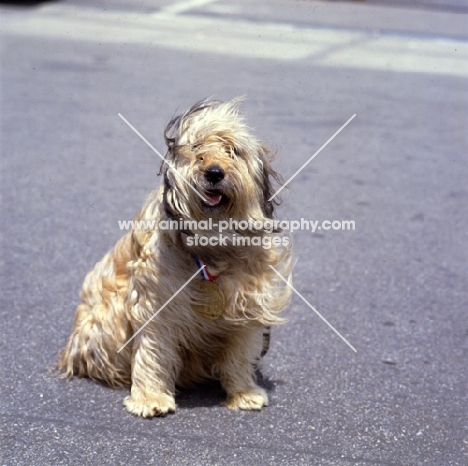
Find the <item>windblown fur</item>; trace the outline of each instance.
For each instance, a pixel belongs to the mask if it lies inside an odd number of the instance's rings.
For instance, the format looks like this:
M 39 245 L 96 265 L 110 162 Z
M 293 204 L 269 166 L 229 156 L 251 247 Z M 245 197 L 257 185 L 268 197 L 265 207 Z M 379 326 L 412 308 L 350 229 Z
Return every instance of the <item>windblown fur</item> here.
M 273 193 L 272 181 L 280 179 L 271 166 L 269 150 L 251 134 L 238 111 L 238 99 L 230 102 L 203 101 L 171 120 L 165 130 L 167 164 L 162 165 L 163 182 L 161 188 L 150 193 L 136 220 L 156 221 L 153 230 L 133 230 L 120 239 L 112 250 L 87 275 L 81 293 L 81 302 L 77 309 L 72 333 L 59 357 L 59 367 L 65 376 L 83 376 L 102 381 L 111 386 L 131 386 L 131 393 L 123 403 L 129 412 L 146 417 L 174 412 L 175 385 L 187 386 L 209 378 L 219 378 L 227 394 L 226 406 L 232 409 L 260 409 L 268 404 L 266 392 L 255 384 L 255 365 L 266 350 L 264 344 L 269 338 L 269 326 L 282 322 L 280 315 L 290 300 L 290 290 L 269 265 L 289 279 L 291 272 L 291 252 L 289 244 L 268 248 L 229 244 L 222 246 L 189 246 L 186 239 L 195 235 L 218 236 L 220 231 L 168 230 L 158 227 L 160 220 L 205 220 L 212 217 L 214 223 L 226 219 L 266 221 L 274 216 L 274 203 L 268 200 Z M 205 297 L 199 288 L 202 277 L 197 276 L 151 320 L 154 315 L 190 278 L 198 270 L 194 257 L 202 258 L 225 296 L 225 308 L 219 320 L 207 320 L 194 310 L 196 305 L 203 305 Z M 283 237 L 283 232 L 231 231 L 222 232 L 231 238 L 235 235 L 255 235 Z M 203 195 L 208 202 L 203 201 L 194 189 Z M 133 340 L 118 352 L 133 335 Z

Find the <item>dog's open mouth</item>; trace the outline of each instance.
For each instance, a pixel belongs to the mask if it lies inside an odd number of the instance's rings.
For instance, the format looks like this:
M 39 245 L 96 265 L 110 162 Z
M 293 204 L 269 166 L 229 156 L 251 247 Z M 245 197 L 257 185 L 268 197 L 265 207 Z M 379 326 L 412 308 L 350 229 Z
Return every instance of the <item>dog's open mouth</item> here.
M 217 207 L 223 203 L 224 197 L 222 193 L 218 191 L 212 190 L 208 191 L 204 191 L 203 196 L 205 199 L 203 202 L 205 206 L 212 207 Z

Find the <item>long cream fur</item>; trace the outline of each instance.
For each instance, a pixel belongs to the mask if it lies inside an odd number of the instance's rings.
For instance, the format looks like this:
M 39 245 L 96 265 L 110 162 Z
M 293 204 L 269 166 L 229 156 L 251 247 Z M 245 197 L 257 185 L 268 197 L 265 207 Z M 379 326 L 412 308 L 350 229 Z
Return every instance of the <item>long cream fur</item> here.
M 268 404 L 267 394 L 255 382 L 254 371 L 261 354 L 264 328 L 282 321 L 280 314 L 290 302 L 290 290 L 269 266 L 273 266 L 288 279 L 291 274 L 291 248 L 288 244 L 268 249 L 258 246 L 187 246 L 187 238 L 196 234 L 219 236 L 219 231 L 165 230 L 158 227 L 160 220 L 243 220 L 252 219 L 265 221 L 274 217 L 274 203 L 267 200 L 273 195 L 272 181 L 279 178 L 272 168 L 268 149 L 252 135 L 239 113 L 237 99 L 230 102 L 202 101 L 171 121 L 166 128 L 167 163 L 162 166 L 163 182 L 161 188 L 150 193 L 136 220 L 157 221 L 153 230 L 134 230 L 123 236 L 86 277 L 81 293 L 81 302 L 77 309 L 72 333 L 60 355 L 58 365 L 65 377 L 83 376 L 102 381 L 111 386 L 131 386 L 131 392 L 124 402 L 126 409 L 133 414 L 148 417 L 175 411 L 175 385 L 187 386 L 209 378 L 219 379 L 227 394 L 226 406 L 233 409 L 257 410 Z M 199 288 L 202 278 L 197 276 L 118 353 L 120 349 L 198 269 L 193 257 L 200 257 L 218 276 L 216 281 L 225 296 L 225 308 L 219 320 L 208 320 L 195 312 L 194 306 L 203 304 L 205 297 Z M 276 236 L 283 238 L 283 232 L 225 231 L 224 235 Z M 207 206 L 191 187 L 207 197 L 214 192 L 223 196 L 219 206 Z M 224 178 L 217 183 L 207 182 L 206 172 L 214 166 L 223 170 Z

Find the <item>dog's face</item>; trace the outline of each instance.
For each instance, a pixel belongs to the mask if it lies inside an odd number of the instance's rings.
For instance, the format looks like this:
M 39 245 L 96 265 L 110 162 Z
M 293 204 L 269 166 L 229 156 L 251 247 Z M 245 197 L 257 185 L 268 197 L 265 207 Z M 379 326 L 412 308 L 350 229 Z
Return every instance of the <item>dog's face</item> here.
M 169 216 L 199 219 L 212 218 L 216 219 L 231 218 L 239 220 L 250 218 L 260 219 L 272 217 L 274 205 L 269 199 L 273 193 L 270 178 L 280 178 L 272 169 L 268 149 L 254 137 L 247 128 L 238 112 L 237 106 L 238 100 L 226 103 L 214 102 L 204 102 L 197 104 L 181 116 L 175 117 L 168 125 L 165 132 L 166 142 L 168 146 L 167 160 L 172 167 L 164 166 L 165 194 L 164 200 L 166 211 Z
M 190 165 L 190 172 L 194 181 L 194 186 L 203 197 L 203 200 L 199 195 L 199 200 L 193 199 L 203 211 L 209 214 L 228 211 L 232 206 L 236 204 L 236 187 L 239 181 L 241 166 L 236 153 L 237 149 L 223 139 L 223 136 L 214 134 L 195 144 L 190 148 L 188 156 L 191 160 Z

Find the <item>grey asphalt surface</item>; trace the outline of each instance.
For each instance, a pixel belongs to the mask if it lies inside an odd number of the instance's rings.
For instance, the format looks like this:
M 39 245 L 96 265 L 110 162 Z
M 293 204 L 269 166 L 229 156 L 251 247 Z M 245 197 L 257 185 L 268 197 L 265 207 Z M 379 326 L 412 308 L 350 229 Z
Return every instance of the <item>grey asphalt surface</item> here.
M 468 205 L 466 13 L 405 5 L 396 9 L 378 2 L 295 2 L 258 0 L 254 7 L 241 0 L 225 0 L 179 11 L 176 17 L 192 21 L 194 31 L 177 24 L 164 31 L 164 19 L 155 18 L 154 28 L 146 29 L 146 18 L 170 2 L 57 2 L 30 9 L 2 6 L 1 121 L 1 392 L 2 437 L 1 465 L 336 465 L 437 466 L 468 465 L 468 273 Z M 120 112 L 159 149 L 163 150 L 162 129 L 173 113 L 208 95 L 226 99 L 248 93 L 243 109 L 257 134 L 278 148 L 277 168 L 287 180 L 353 113 L 358 117 L 291 182 L 279 215 L 282 219 L 355 220 L 356 231 L 295 232 L 295 287 L 357 350 L 356 354 L 296 296 L 287 312 L 289 323 L 274 330 L 271 348 L 261 366 L 261 384 L 269 391 L 270 406 L 260 413 L 232 412 L 218 406 L 224 395 L 217 383 L 178 393 L 175 415 L 147 420 L 130 416 L 121 406 L 126 390 L 114 390 L 86 380 L 62 381 L 52 368 L 70 330 L 83 276 L 122 235 L 117 221 L 133 219 L 148 191 L 159 184 L 157 156 L 116 116 Z M 313 54 L 307 52 L 337 34 L 359 35 L 341 51 L 339 44 Z M 102 35 L 93 35 L 92 21 L 77 23 L 81 8 L 91 12 Z M 404 60 L 402 51 L 427 50 Z M 157 39 L 137 39 L 140 34 L 165 34 Z M 243 35 L 247 27 L 258 28 L 258 35 Z M 125 36 L 130 19 L 136 36 Z M 291 51 L 283 55 L 282 43 Z

